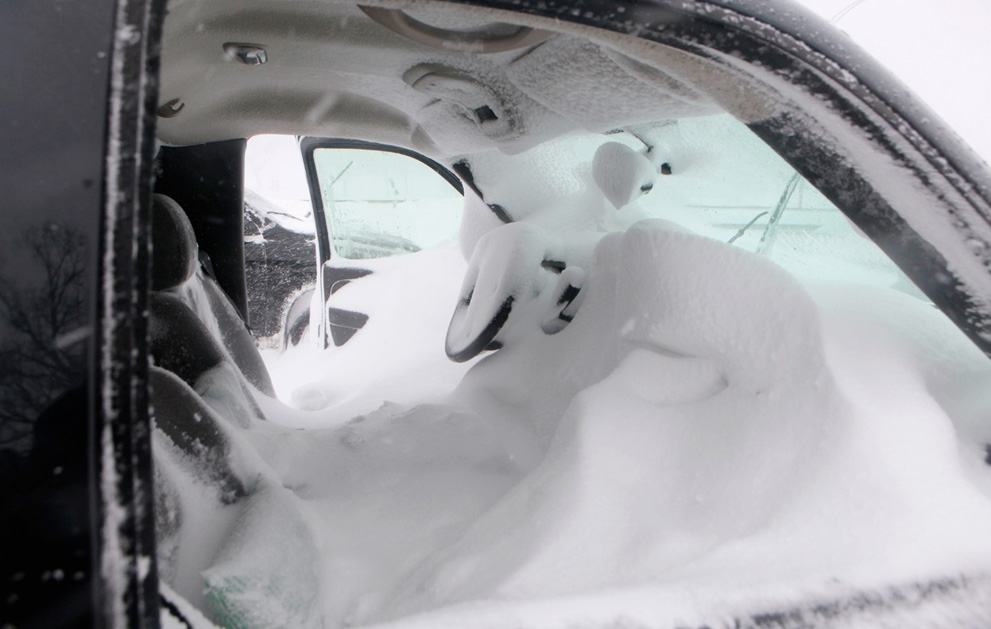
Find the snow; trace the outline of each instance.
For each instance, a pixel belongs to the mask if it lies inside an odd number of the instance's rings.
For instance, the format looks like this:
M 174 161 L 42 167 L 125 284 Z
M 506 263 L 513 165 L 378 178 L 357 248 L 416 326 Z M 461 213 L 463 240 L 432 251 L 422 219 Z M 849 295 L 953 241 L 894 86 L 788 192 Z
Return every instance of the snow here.
M 542 271 L 541 264 L 556 240 L 540 227 L 526 222 L 517 222 L 504 225 L 485 234 L 477 243 L 465 274 L 459 299 L 459 307 L 452 320 L 446 342 L 448 347 L 459 350 L 471 344 L 498 315 L 499 310 L 511 299 L 513 311 L 526 307 L 527 303 L 544 292 L 550 274 Z
M 370 314 L 369 323 L 345 346 L 318 351 L 304 344 L 269 360 L 280 396 L 301 408 L 256 395 L 267 422 L 254 419 L 238 379 L 222 369 L 206 374 L 195 388 L 229 428 L 249 495 L 239 504 L 225 506 L 195 482 L 180 492 L 200 544 L 187 546 L 183 572 L 171 577 L 176 590 L 223 621 L 259 626 L 274 624 L 348 626 L 390 622 L 430 626 L 567 626 L 576 620 L 649 624 L 704 621 L 883 591 L 903 602 L 928 580 L 986 573 L 991 561 L 991 475 L 981 461 L 991 436 L 988 361 L 941 315 L 905 288 L 895 271 L 863 269 L 865 240 L 842 221 L 785 235 L 757 256 L 758 234 L 725 243 L 737 227 L 720 226 L 720 213 L 692 214 L 690 191 L 739 162 L 699 158 L 693 176 L 654 180 L 668 196 L 637 198 L 644 179 L 614 165 L 650 163 L 630 142 L 587 144 L 570 166 L 560 162 L 561 150 L 503 158 L 504 169 L 551 162 L 572 176 L 555 189 L 488 187 L 522 222 L 494 224 L 472 194 L 462 231 L 470 241 L 399 257 L 360 261 L 374 272 L 335 292 L 332 305 Z M 477 312 L 466 315 L 464 339 L 478 332 L 509 294 L 517 301 L 498 339 L 503 349 L 459 366 L 442 355 L 450 309 L 470 295 Z M 738 178 L 711 192 L 717 200 L 732 186 L 743 197 L 763 193 L 774 204 L 792 175 L 759 154 L 748 157 L 761 177 Z M 913 604 L 933 617 L 989 619 L 965 585 L 959 594 Z M 681 127 L 666 151 L 699 155 L 725 130 L 718 119 Z M 547 333 L 547 316 L 564 280 L 582 288 L 572 323 Z M 717 238 L 705 237 L 664 219 L 639 220 L 652 213 L 688 219 Z M 825 212 L 814 195 L 797 200 L 786 216 Z M 857 272 L 820 271 L 839 254 Z M 546 259 L 568 265 L 560 276 L 540 263 Z M 198 549 L 220 547 L 217 557 Z
M 244 181 L 245 187 L 266 198 L 309 202 L 309 189 L 298 141 L 293 136 L 265 134 L 251 137 L 247 142 Z
M 511 372 L 556 361 L 549 348 L 559 342 L 571 353 L 578 339 L 596 339 L 586 355 L 616 365 L 607 377 L 584 389 L 570 402 L 542 463 L 450 547 L 415 573 L 388 616 L 479 600 L 525 600 L 572 596 L 650 583 L 652 594 L 677 592 L 690 600 L 698 583 L 719 584 L 730 593 L 795 581 L 821 585 L 832 579 L 867 585 L 987 566 L 990 547 L 983 533 L 991 515 L 986 499 L 969 484 L 957 460 L 956 443 L 948 419 L 919 381 L 919 374 L 886 352 L 820 337 L 818 309 L 796 282 L 764 260 L 696 236 L 639 223 L 621 239 L 610 237 L 599 248 L 617 251 L 619 274 L 612 310 L 582 311 L 570 329 L 537 345 L 490 357 L 485 382 L 497 381 L 496 367 Z M 595 325 L 609 340 L 594 337 L 578 325 Z M 915 395 L 891 396 L 914 383 Z M 588 289 L 610 290 L 606 281 Z M 740 308 L 742 291 L 751 306 Z M 601 250 L 598 264 L 611 257 Z
M 457 243 L 448 243 L 437 248 L 400 257 L 337 263 L 359 266 L 374 271 L 371 275 L 349 283 L 333 294 L 329 302 L 330 306 L 369 314 L 369 321 L 347 344 L 321 351 L 314 342 L 303 343 L 282 355 L 267 352 L 269 367 L 277 395 L 297 407 L 321 412 L 281 411 L 293 415 L 294 419 L 286 421 L 300 428 L 347 422 L 355 416 L 374 411 L 387 401 L 406 405 L 442 398 L 454 388 L 467 367 L 449 362 L 444 352 L 444 338 L 452 307 L 456 300 L 465 265 Z M 264 409 L 271 402 L 259 400 Z
M 291 231 L 307 234 L 313 234 L 312 208 L 304 166 L 298 142 L 294 136 L 280 135 L 259 135 L 248 138 L 245 155 L 244 190 L 245 201 L 262 218 L 270 220 Z
M 214 618 L 223 626 L 278 627 L 297 627 L 305 629 L 323 626 L 317 604 L 320 583 L 314 558 L 317 549 L 313 538 L 295 503 L 298 498 L 280 486 L 263 486 L 244 501 L 237 519 L 223 543 L 219 555 L 203 574 L 206 585 L 206 593 Z
M 158 441 L 155 447 L 185 513 L 175 571 L 162 578 L 221 625 L 442 627 L 705 624 L 791 609 L 814 618 L 826 600 L 851 621 L 929 619 L 932 626 L 990 622 L 983 580 L 991 567 L 991 469 L 982 462 L 991 439 L 991 364 L 816 192 L 728 117 L 640 127 L 637 134 L 570 136 L 518 155 L 487 153 L 471 157 L 480 188 L 520 221 L 503 225 L 477 196 L 469 192 L 459 242 L 393 258 L 335 262 L 373 271 L 333 293 L 331 306 L 369 314 L 369 321 L 346 345 L 319 350 L 310 342 L 267 357 L 280 400 L 254 395 L 265 421 L 259 420 L 237 374 L 223 367 L 206 373 L 194 387 L 231 440 L 231 465 L 247 494 L 232 503 L 200 480 L 193 461 Z M 514 308 L 496 338 L 502 348 L 460 365 L 446 359 L 444 342 L 467 343 L 483 329 L 510 295 Z M 739 238 L 740 225 L 788 197 L 777 227 L 763 218 Z M 566 285 L 581 289 L 569 322 L 557 318 Z M 945 584 L 938 595 L 924 594 L 932 580 Z M 672 176 L 659 175 L 659 163 L 670 163 Z
M 717 109 L 688 85 L 673 77 L 606 50 L 582 38 L 558 37 L 545 42 L 537 54 L 522 55 L 509 66 L 508 75 L 512 83 L 522 89 L 526 95 L 567 120 L 577 122 L 584 128 L 605 131 L 615 127 L 617 121 L 631 122 L 698 115 L 700 111 L 712 113 Z M 630 81 L 617 71 L 617 64 L 640 80 Z M 602 94 L 616 95 L 608 108 L 602 107 Z
M 441 377 L 448 385 L 418 399 L 388 373 L 364 394 L 400 398 L 354 416 L 355 400 L 334 400 L 301 431 L 301 413 L 259 398 L 269 419 L 234 431 L 247 478 L 258 477 L 257 486 L 231 520 L 197 511 L 226 543 L 206 573 L 209 597 L 219 590 L 248 627 L 275 624 L 349 626 L 388 621 L 403 626 L 566 626 L 578 621 L 652 626 L 736 616 L 877 591 L 901 601 L 918 599 L 912 584 L 957 575 L 983 575 L 991 563 L 989 469 L 975 464 L 987 434 L 989 368 L 984 358 L 937 312 L 916 298 L 892 290 L 799 280 L 763 257 L 654 219 L 600 237 L 587 263 L 586 299 L 573 322 L 556 335 L 541 333 L 533 314 L 500 351 Z M 958 593 L 912 603 L 926 617 L 989 620 L 965 586 Z M 429 282 L 461 255 L 454 246 L 409 256 Z M 212 373 L 213 399 L 243 395 L 237 383 Z M 443 343 L 444 328 L 436 325 L 421 331 L 435 350 Z M 428 381 L 426 362 L 405 373 L 415 384 Z M 457 300 L 450 296 L 420 308 L 444 312 Z M 372 330 L 361 330 L 352 341 L 374 349 Z M 375 363 L 351 365 L 374 382 Z M 323 357 L 334 362 L 351 343 Z
M 619 142 L 610 142 L 602 145 L 595 153 L 592 166 L 594 180 L 614 209 L 621 209 L 652 188 L 657 175 L 657 167 L 644 155 Z
M 195 387 L 226 425 L 251 493 L 240 505 L 225 505 L 181 469 L 182 457 L 156 442 L 172 476 L 201 543 L 186 554 L 216 545 L 219 555 L 197 557 L 195 568 L 171 577 L 177 593 L 237 625 L 438 627 L 713 626 L 784 609 L 811 619 L 828 603 L 841 611 L 828 619 L 837 626 L 987 626 L 991 619 L 986 576 L 991 568 L 991 468 L 982 462 L 991 439 L 991 364 L 805 182 L 798 180 L 777 230 L 765 219 L 727 245 L 760 208 L 773 208 L 791 184 L 792 172 L 716 118 L 650 128 L 653 152 L 631 137 L 565 138 L 517 155 L 482 153 L 471 158 L 485 201 L 468 191 L 460 240 L 407 256 L 360 262 L 374 272 L 333 294 L 332 306 L 370 314 L 368 323 L 345 346 L 317 350 L 310 343 L 267 357 L 280 400 L 254 396 L 268 422 L 254 419 L 235 373 L 212 371 Z M 510 295 L 514 311 L 497 337 L 503 348 L 461 365 L 446 360 L 444 341 L 464 344 L 476 336 Z M 582 289 L 570 324 L 551 326 L 565 280 Z M 503 226 L 484 203 L 498 203 L 520 222 Z M 872 3 L 860 2 L 841 17 L 850 29 Z M 547 259 L 568 264 L 560 276 L 540 265 Z M 670 162 L 674 177 L 659 176 L 659 162 Z M 471 297 L 461 320 L 450 312 Z

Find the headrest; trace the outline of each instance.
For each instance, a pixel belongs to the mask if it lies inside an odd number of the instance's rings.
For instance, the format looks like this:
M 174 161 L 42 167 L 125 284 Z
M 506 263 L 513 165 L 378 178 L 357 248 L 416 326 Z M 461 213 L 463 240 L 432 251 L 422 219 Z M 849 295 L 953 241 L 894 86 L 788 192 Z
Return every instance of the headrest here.
M 158 291 L 173 288 L 182 284 L 192 277 L 198 265 L 198 249 L 194 232 L 187 216 L 178 203 L 169 197 L 161 194 L 154 194 L 152 206 L 152 290 Z

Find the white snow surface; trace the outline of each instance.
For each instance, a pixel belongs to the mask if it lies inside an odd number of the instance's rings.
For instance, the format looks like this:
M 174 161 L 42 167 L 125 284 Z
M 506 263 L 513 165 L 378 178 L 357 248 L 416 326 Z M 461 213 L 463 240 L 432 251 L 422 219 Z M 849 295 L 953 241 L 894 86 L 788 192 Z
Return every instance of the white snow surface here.
M 370 313 L 369 323 L 347 345 L 320 353 L 303 346 L 269 361 L 280 397 L 309 412 L 258 397 L 269 422 L 250 421 L 238 444 L 262 481 L 257 494 L 284 513 L 309 555 L 245 534 L 242 559 L 220 562 L 229 578 L 271 570 L 291 586 L 301 573 L 318 587 L 314 612 L 329 627 L 384 623 L 390 627 L 522 627 L 728 625 L 739 616 L 969 574 L 985 596 L 959 607 L 951 594 L 934 605 L 910 605 L 904 617 L 833 619 L 834 626 L 991 626 L 991 604 L 986 581 L 991 565 L 991 468 L 983 462 L 991 434 L 991 363 L 931 305 L 895 287 L 904 281 L 887 271 L 854 277 L 823 235 L 814 243 L 831 262 L 814 268 L 791 252 L 802 234 L 782 234 L 770 260 L 654 221 L 599 227 L 604 205 L 569 179 L 544 194 L 566 202 L 530 221 L 538 232 L 580 212 L 572 243 L 542 241 L 572 256 L 586 244 L 584 302 L 573 323 L 556 335 L 543 334 L 537 307 L 516 315 L 502 349 L 465 365 L 451 364 L 443 354 L 445 331 L 476 246 L 499 225 L 470 193 L 460 245 L 373 263 L 376 273 L 335 293 L 336 305 Z M 808 4 L 845 28 L 938 109 L 987 158 L 987 116 L 975 115 L 991 82 L 974 80 L 983 40 L 973 33 L 987 25 L 988 9 L 975 0 L 956 0 L 939 11 L 882 1 L 810 0 Z M 537 186 L 528 180 L 505 191 L 507 208 L 521 207 Z M 249 521 L 240 526 L 280 539 L 279 524 Z M 283 601 L 258 600 L 262 618 Z M 542 291 L 551 281 L 515 276 Z M 956 50 L 952 64 L 934 52 Z M 629 205 L 627 223 L 640 215 Z
M 456 245 L 412 255 L 338 291 L 370 314 L 369 324 L 346 345 L 315 357 L 289 380 L 322 393 L 324 409 L 302 412 L 259 397 L 268 422 L 247 419 L 248 428 L 231 428 L 243 477 L 257 479 L 247 505 L 217 508 L 222 521 L 239 508 L 234 531 L 206 574 L 214 592 L 265 574 L 269 596 L 222 596 L 258 627 L 280 618 L 335 627 L 390 622 L 390 626 L 463 627 L 665 626 L 692 623 L 959 575 L 985 576 L 991 569 L 991 469 L 982 463 L 984 444 L 991 440 L 991 365 L 939 312 L 910 295 L 883 288 L 797 280 L 770 260 L 654 219 L 600 235 L 587 262 L 586 297 L 573 323 L 555 335 L 543 334 L 538 314 L 523 310 L 501 350 L 467 365 L 449 364 L 442 352 L 447 317 L 459 289 L 449 278 L 465 266 Z M 209 400 L 241 395 L 236 385 L 211 376 Z M 920 614 L 959 613 L 951 598 Z M 977 608 L 978 624 L 991 622 L 991 610 Z M 271 364 L 276 377 L 292 351 Z
M 329 306 L 370 314 L 368 322 L 349 343 L 321 351 L 315 342 L 303 343 L 282 355 L 270 351 L 265 354 L 277 394 L 295 407 L 319 412 L 296 411 L 279 407 L 283 423 L 297 427 L 324 427 L 348 422 L 356 416 L 376 410 L 385 402 L 408 405 L 440 399 L 455 387 L 466 366 L 450 363 L 444 352 L 444 338 L 451 309 L 456 301 L 465 266 L 457 243 L 449 243 L 430 250 L 393 258 L 337 262 L 372 269 L 372 274 L 348 284 L 333 294 L 328 302 Z M 259 401 L 265 407 L 273 405 L 273 401 L 263 399 Z

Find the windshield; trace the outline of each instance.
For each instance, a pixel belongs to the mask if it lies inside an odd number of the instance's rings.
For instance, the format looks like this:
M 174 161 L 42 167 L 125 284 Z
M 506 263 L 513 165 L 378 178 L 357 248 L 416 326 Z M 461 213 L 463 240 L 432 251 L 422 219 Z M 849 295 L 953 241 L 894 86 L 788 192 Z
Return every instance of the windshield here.
M 560 229 L 619 229 L 643 218 L 667 219 L 701 235 L 754 252 L 807 279 L 830 280 L 889 287 L 926 299 L 893 262 L 824 196 L 741 123 L 727 114 L 642 124 L 608 134 L 569 135 L 515 157 L 489 152 L 472 158 L 477 181 L 489 202 L 496 202 L 516 218 Z M 618 208 L 596 182 L 597 176 L 617 186 Z

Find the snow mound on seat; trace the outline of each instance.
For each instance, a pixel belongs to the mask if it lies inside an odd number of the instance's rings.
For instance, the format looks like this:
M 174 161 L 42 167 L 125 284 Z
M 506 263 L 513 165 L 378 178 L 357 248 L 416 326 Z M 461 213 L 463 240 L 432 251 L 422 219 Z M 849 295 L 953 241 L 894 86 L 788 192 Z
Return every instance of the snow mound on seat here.
M 317 558 L 318 550 L 308 527 L 299 515 L 298 499 L 281 487 L 267 486 L 248 497 L 240 515 L 217 559 L 203 574 L 206 586 L 206 597 L 214 619 L 222 626 L 248 629 L 272 627 L 294 627 L 309 629 L 323 626 L 318 600 L 320 580 Z
M 655 221 L 601 237 L 588 261 L 584 303 L 571 324 L 553 336 L 540 331 L 539 318 L 522 310 L 504 347 L 473 364 L 453 395 L 415 406 L 404 400 L 355 417 L 323 412 L 326 429 L 286 430 L 297 421 L 264 407 L 271 421 L 253 424 L 247 435 L 259 455 L 313 516 L 321 565 L 319 602 L 327 626 L 354 626 L 391 619 L 404 626 L 484 626 L 715 625 L 714 618 L 733 618 L 897 590 L 986 573 L 991 561 L 988 467 L 983 464 L 988 395 L 965 399 L 991 377 L 982 355 L 961 362 L 961 347 L 976 351 L 931 307 L 904 296 L 882 304 L 882 290 L 814 287 L 815 300 L 773 262 Z M 417 386 L 437 373 L 404 365 Z M 430 333 L 439 351 L 443 326 Z M 961 589 L 965 604 L 980 586 Z M 285 562 L 279 553 L 265 553 L 266 561 Z
M 749 253 L 651 221 L 601 242 L 596 263 L 614 260 L 615 294 L 601 282 L 573 325 L 599 326 L 601 336 L 578 348 L 588 331 L 561 345 L 563 335 L 487 359 L 472 369 L 497 382 L 503 370 L 519 380 L 537 374 L 517 374 L 525 363 L 545 364 L 557 358 L 602 358 L 616 367 L 580 392 L 566 408 L 544 461 L 451 546 L 411 574 L 380 617 L 386 619 L 460 603 L 533 600 L 594 594 L 608 605 L 610 588 L 640 588 L 646 619 L 664 611 L 647 602 L 663 593 L 688 596 L 702 584 L 720 583 L 728 597 L 763 583 L 768 591 L 794 580 L 796 591 L 810 592 L 837 578 L 868 586 L 989 565 L 991 546 L 974 528 L 991 526 L 991 508 L 960 470 L 952 425 L 910 368 L 871 381 L 872 392 L 846 376 L 839 387 L 827 360 L 817 308 L 796 281 L 778 267 Z M 546 343 L 560 343 L 556 356 Z

